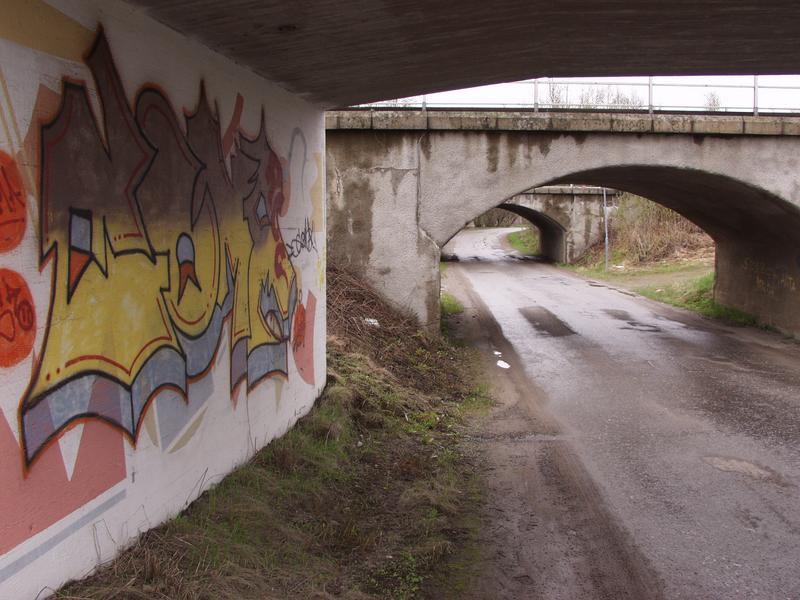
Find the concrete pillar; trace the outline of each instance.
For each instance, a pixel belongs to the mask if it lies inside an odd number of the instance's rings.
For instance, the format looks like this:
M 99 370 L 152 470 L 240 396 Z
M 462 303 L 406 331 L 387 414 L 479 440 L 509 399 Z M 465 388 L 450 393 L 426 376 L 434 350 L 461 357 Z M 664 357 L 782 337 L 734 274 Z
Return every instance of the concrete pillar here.
M 416 316 L 424 327 L 438 328 L 439 314 L 439 270 L 440 248 L 419 225 L 418 201 L 420 142 L 425 133 L 409 133 L 399 136 L 394 132 L 348 131 L 329 137 L 327 151 L 329 260 L 362 276 L 378 290 L 391 304 Z
M 717 243 L 716 260 L 716 275 L 714 297 L 719 304 L 735 308 L 757 317 L 761 323 L 795 335 L 800 335 L 800 253 L 797 246 L 778 243 L 745 243 L 732 240 L 721 240 Z

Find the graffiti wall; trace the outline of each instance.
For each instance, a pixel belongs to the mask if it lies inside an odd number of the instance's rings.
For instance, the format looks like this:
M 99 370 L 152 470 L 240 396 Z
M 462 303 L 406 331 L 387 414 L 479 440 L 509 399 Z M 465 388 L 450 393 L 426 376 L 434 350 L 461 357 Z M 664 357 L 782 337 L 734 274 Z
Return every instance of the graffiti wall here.
M 323 127 L 321 111 L 117 2 L 8 0 L 0 27 L 0 382 L 0 598 L 33 597 L 110 559 L 140 532 L 175 514 L 308 410 L 324 384 L 324 242 Z

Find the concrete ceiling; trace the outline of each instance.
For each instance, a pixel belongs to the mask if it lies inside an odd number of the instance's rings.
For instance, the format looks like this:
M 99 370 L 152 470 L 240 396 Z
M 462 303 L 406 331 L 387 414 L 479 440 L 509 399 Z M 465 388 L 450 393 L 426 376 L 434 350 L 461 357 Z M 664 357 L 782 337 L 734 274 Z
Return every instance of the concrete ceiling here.
M 130 0 L 156 19 L 214 49 L 241 64 L 326 108 L 540 76 L 575 76 L 707 74 L 800 73 L 800 2 L 793 0 L 464 0 L 453 2 L 425 0 Z

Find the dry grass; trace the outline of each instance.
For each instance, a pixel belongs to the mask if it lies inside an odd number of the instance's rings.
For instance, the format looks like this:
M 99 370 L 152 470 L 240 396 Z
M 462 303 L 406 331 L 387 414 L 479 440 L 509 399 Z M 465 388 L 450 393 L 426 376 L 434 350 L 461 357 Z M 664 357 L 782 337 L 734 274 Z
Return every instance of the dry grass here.
M 650 262 L 669 258 L 685 251 L 713 247 L 713 240 L 701 229 L 674 211 L 648 200 L 625 192 L 619 200 L 619 205 L 611 220 L 612 243 L 618 248 L 623 249 L 629 261 L 636 263 Z
M 609 233 L 611 248 L 612 264 L 630 266 L 698 260 L 707 260 L 714 257 L 714 242 L 704 231 L 677 213 L 661 205 L 641 197 L 628 193 L 622 193 L 619 199 L 617 208 L 611 213 Z M 587 250 L 577 264 L 592 270 L 602 267 L 604 251 L 602 241 Z
M 387 370 L 395 380 L 425 393 L 463 395 L 465 382 L 461 369 L 455 367 L 467 358 L 465 352 L 454 348 L 442 337 L 425 333 L 410 314 L 399 311 L 385 302 L 366 284 L 351 272 L 329 264 L 328 271 L 328 322 L 329 334 L 348 351 L 355 351 L 370 357 L 379 358 L 381 367 Z M 370 325 L 368 319 L 376 320 L 379 326 Z
M 442 597 L 438 590 L 459 588 L 474 573 L 468 563 L 476 554 L 477 512 L 481 495 L 470 459 L 460 446 L 462 417 L 468 407 L 487 402 L 476 390 L 468 357 L 441 338 L 422 335 L 408 316 L 396 313 L 351 274 L 331 267 L 328 278 L 329 320 L 329 385 L 313 410 L 282 438 L 276 440 L 206 493 L 177 518 L 143 535 L 134 546 L 90 578 L 66 586 L 57 596 L 63 599 L 172 599 L 176 600 L 235 599 L 344 599 Z M 364 318 L 377 318 L 380 327 L 368 325 Z

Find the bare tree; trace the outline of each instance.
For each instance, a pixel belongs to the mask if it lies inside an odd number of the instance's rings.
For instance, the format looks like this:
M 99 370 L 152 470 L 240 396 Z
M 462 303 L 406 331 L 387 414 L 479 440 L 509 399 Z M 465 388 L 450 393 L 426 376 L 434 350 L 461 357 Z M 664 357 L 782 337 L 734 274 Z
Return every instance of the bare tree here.
M 639 108 L 644 106 L 644 102 L 633 89 L 629 94 L 616 87 L 608 97 L 608 104 L 612 107 L 622 108 L 626 107 L 633 108 Z
M 709 111 L 719 111 L 721 107 L 720 99 L 718 94 L 714 91 L 709 91 L 705 97 L 705 108 Z
M 379 104 L 389 107 L 396 107 L 401 108 L 408 107 L 416 105 L 421 105 L 421 97 L 415 96 L 416 97 L 411 97 L 394 99 L 385 101 Z
M 548 82 L 548 90 L 546 100 L 546 104 L 553 106 L 565 106 L 568 101 L 567 85 L 550 82 Z
M 607 104 L 608 88 L 591 86 L 589 87 L 582 87 L 578 102 L 579 106 L 583 108 L 598 108 Z
M 643 106 L 643 102 L 634 90 L 628 93 L 616 86 L 608 86 L 604 87 L 592 86 L 582 87 L 578 105 L 582 108 L 635 108 Z

